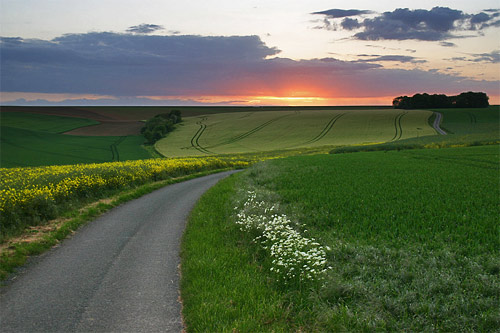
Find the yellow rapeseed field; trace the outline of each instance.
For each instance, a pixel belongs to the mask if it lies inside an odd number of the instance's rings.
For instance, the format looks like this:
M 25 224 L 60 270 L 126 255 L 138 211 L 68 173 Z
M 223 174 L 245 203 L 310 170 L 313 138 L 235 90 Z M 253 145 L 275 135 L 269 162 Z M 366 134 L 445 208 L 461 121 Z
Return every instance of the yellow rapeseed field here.
M 224 160 L 213 157 L 203 158 L 155 159 L 104 163 L 21 168 L 0 168 L 0 235 L 11 229 L 18 229 L 51 217 L 59 204 L 81 198 L 98 198 L 100 194 L 108 190 L 131 187 L 149 182 L 190 174 L 202 171 L 232 167 L 245 167 L 250 162 L 234 159 L 228 159 Z

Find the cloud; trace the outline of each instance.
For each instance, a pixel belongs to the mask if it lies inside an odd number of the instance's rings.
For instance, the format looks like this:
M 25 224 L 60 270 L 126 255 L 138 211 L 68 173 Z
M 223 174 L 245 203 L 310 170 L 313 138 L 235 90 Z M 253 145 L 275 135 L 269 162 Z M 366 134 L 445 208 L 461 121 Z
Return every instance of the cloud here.
M 372 57 L 367 59 L 357 60 L 360 62 L 390 62 L 411 63 L 425 63 L 428 61 L 411 56 L 397 55 L 372 55 Z M 362 54 L 361 57 L 367 57 L 370 55 L 366 55 Z
M 346 17 L 348 18 L 344 18 L 341 23 L 341 27 L 347 30 L 352 30 L 360 28 L 361 26 L 357 19 L 353 19 Z
M 351 9 L 347 10 L 339 9 L 331 9 L 323 11 L 319 12 L 315 12 L 311 14 L 320 15 L 325 15 L 330 18 L 340 18 L 354 16 L 358 16 L 366 14 L 371 14 L 375 12 L 368 10 L 363 10 Z
M 456 47 L 458 46 L 454 43 L 450 42 L 441 41 L 439 44 L 444 47 Z
M 161 96 L 165 99 L 198 100 L 200 96 L 222 96 L 229 101 L 238 100 L 243 96 L 311 96 L 332 98 L 339 97 L 372 97 L 397 95 L 419 91 L 440 91 L 452 93 L 469 90 L 496 92 L 499 81 L 476 81 L 457 76 L 419 70 L 399 70 L 383 68 L 380 62 L 393 61 L 416 63 L 424 61 L 414 57 L 393 55 L 372 55 L 361 61 L 344 61 L 333 58 L 298 60 L 277 57 L 280 51 L 264 44 L 258 36 L 209 36 L 173 35 L 164 36 L 103 32 L 95 32 L 83 34 L 67 34 L 51 40 L 12 38 L 1 38 L 0 43 L 1 88 L 3 92 L 12 92 L 119 96 L 126 98 Z
M 500 50 L 496 50 L 489 53 L 473 54 L 474 59 L 471 61 L 478 62 L 496 63 L 500 63 Z
M 159 100 L 147 98 L 127 97 L 122 98 L 115 98 L 111 99 L 107 98 L 95 99 L 88 99 L 84 98 L 78 99 L 67 99 L 60 101 L 49 101 L 44 99 L 28 100 L 23 98 L 9 101 L 2 101 L 1 105 L 30 106 L 118 106 L 138 106 L 136 105 L 145 106 L 200 106 L 212 103 L 204 103 L 191 99 L 161 99 Z M 233 101 L 228 101 L 220 104 L 229 104 L 234 103 Z
M 446 59 L 444 60 L 458 61 L 475 62 L 494 63 L 492 64 L 500 63 L 500 50 L 494 50 L 494 51 L 487 53 L 472 54 L 468 54 L 468 57 L 464 56 L 458 57 L 454 57 L 450 59 Z
M 411 10 L 407 8 L 398 8 L 391 12 L 385 12 L 371 18 L 367 18 L 361 21 L 347 17 L 358 15 L 356 12 L 342 14 L 342 12 L 336 13 L 337 10 L 331 14 L 327 11 L 312 13 L 315 14 L 324 14 L 330 25 L 335 23 L 335 19 L 345 17 L 342 21 L 340 25 L 343 29 L 350 31 L 356 29 L 362 29 L 353 35 L 353 38 L 361 40 L 410 40 L 433 41 L 442 41 L 453 38 L 463 38 L 464 36 L 456 33 L 468 31 L 482 30 L 491 26 L 500 26 L 500 20 L 495 19 L 500 15 L 499 11 L 484 11 L 473 15 L 464 13 L 463 11 L 453 9 L 446 7 L 435 7 L 430 10 L 420 9 Z
M 163 30 L 164 30 L 164 27 L 160 25 L 150 24 L 142 24 L 134 26 L 128 28 L 126 32 L 141 34 L 148 34 L 156 31 Z

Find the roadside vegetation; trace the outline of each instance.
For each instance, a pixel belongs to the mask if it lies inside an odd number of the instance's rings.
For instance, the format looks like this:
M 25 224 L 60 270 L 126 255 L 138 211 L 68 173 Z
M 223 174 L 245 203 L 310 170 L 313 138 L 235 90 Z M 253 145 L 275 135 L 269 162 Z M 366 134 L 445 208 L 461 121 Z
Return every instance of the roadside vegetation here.
M 58 216 L 63 211 L 69 207 L 105 197 L 114 191 L 129 189 L 148 182 L 157 181 L 209 170 L 246 166 L 247 163 L 239 161 L 225 161 L 215 158 L 195 159 L 156 159 L 120 162 L 27 168 L 0 168 L 0 240 L 10 235 L 17 234 L 29 226 L 36 225 Z
M 498 238 L 498 203 L 499 145 L 479 147 L 415 150 L 293 157 L 261 163 L 223 183 L 227 191 L 234 192 L 220 198 L 208 193 L 195 209 L 184 240 L 183 261 L 183 294 L 185 319 L 189 330 L 244 331 L 248 328 L 270 331 L 290 330 L 294 331 L 364 331 L 385 330 L 408 331 L 494 331 L 500 329 L 499 299 L 500 285 L 500 242 Z M 257 195 L 253 202 L 266 202 L 294 222 L 294 229 L 305 237 L 312 238 L 326 251 L 328 271 L 319 285 L 283 284 L 276 274 L 271 256 L 255 242 L 256 234 L 240 230 L 238 219 L 239 207 L 249 198 L 248 190 Z M 225 292 L 224 285 L 230 285 L 232 290 L 244 290 L 245 299 L 235 303 L 232 292 Z M 268 315 L 260 311 L 260 304 L 274 308 Z M 237 282 L 244 278 L 254 284 Z M 209 217 L 201 222 L 206 213 Z M 255 288 L 256 299 L 251 288 Z
M 59 211 L 58 217 L 40 225 L 27 227 L 20 235 L 11 237 L 4 237 L 0 245 L 0 281 L 4 279 L 18 267 L 24 264 L 29 256 L 38 255 L 54 246 L 77 230 L 78 228 L 116 206 L 137 198 L 167 185 L 222 171 L 219 169 L 193 173 L 183 176 L 170 178 L 154 182 L 150 182 L 133 188 L 125 189 L 109 193 L 108 196 L 97 201 L 80 200 L 72 205 L 68 205 L 66 210 Z

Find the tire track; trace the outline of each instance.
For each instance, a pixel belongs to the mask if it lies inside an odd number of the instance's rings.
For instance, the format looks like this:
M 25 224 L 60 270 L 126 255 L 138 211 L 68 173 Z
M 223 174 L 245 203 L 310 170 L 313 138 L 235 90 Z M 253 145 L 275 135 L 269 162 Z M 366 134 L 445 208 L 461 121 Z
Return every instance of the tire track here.
M 329 133 L 329 132 L 333 127 L 339 118 L 340 118 L 346 114 L 347 113 L 344 113 L 337 115 L 332 118 L 318 135 L 312 139 L 302 144 L 310 144 L 316 142 L 320 140 Z
M 120 161 L 119 153 L 118 148 L 117 146 L 121 143 L 126 139 L 126 136 L 122 136 L 116 141 L 110 145 L 110 147 L 112 155 L 112 161 Z
M 203 133 L 207 127 L 203 122 L 204 121 L 208 119 L 207 117 L 203 117 L 202 119 L 195 124 L 201 125 L 200 126 L 200 127 L 193 137 L 191 139 L 191 146 L 193 147 L 199 151 L 206 154 L 212 154 L 214 153 L 206 149 L 199 144 L 199 140 Z
M 261 130 L 267 126 L 277 121 L 286 117 L 292 116 L 294 114 L 288 114 L 286 115 L 280 116 L 272 119 L 256 127 L 251 130 L 231 138 L 218 144 L 213 145 L 211 146 L 206 147 L 208 148 L 213 148 L 233 143 L 241 140 Z M 296 116 L 298 114 L 296 113 L 295 113 Z
M 473 113 L 467 112 L 467 116 L 468 115 L 470 119 L 470 123 L 475 124 L 477 123 L 477 119 L 475 115 Z
M 405 112 L 398 114 L 395 118 L 394 122 L 395 130 L 395 134 L 393 138 L 389 141 L 397 141 L 401 139 L 403 132 L 401 121 L 402 117 L 408 113 L 406 110 Z

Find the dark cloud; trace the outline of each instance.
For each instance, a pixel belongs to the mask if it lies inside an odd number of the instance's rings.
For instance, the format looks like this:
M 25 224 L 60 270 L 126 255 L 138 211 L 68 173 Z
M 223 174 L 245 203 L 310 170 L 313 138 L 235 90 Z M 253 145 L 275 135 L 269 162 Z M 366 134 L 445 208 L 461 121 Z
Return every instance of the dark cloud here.
M 148 98 L 126 97 L 121 98 L 116 98 L 112 99 L 108 98 L 96 99 L 68 99 L 56 102 L 42 99 L 32 100 L 27 100 L 23 98 L 10 101 L 2 101 L 2 105 L 31 106 L 117 106 L 115 105 L 124 106 L 163 106 L 167 105 L 172 106 L 200 106 L 212 103 L 203 103 L 190 99 L 163 99 L 157 100 Z M 226 101 L 221 104 L 230 104 L 235 103 L 238 101 Z
M 120 95 L 138 94 L 138 95 L 167 93 L 180 94 L 189 89 L 199 87 L 202 91 L 210 81 L 231 77 L 269 56 L 278 54 L 279 50 L 267 47 L 257 36 L 212 37 L 190 36 L 158 36 L 106 33 L 71 34 L 62 36 L 49 41 L 3 38 L 0 45 L 2 74 L 1 81 L 3 91 L 26 91 L 88 93 Z
M 450 59 L 444 59 L 446 60 L 457 61 L 474 62 L 495 63 L 493 64 L 500 63 L 500 50 L 494 50 L 494 51 L 487 53 L 471 54 L 470 53 L 468 57 L 464 56 L 458 57 L 454 57 Z
M 442 41 L 439 43 L 441 46 L 448 47 L 456 47 L 457 45 L 455 43 Z
M 160 25 L 150 24 L 142 24 L 134 26 L 128 28 L 126 32 L 141 34 L 148 34 L 156 31 L 163 30 L 164 30 L 164 27 Z
M 359 60 L 357 61 L 364 62 L 390 62 L 411 63 L 426 63 L 427 61 L 425 60 L 410 56 L 398 55 L 371 55 L 371 59 L 370 58 Z M 358 56 L 362 57 L 366 57 L 370 56 L 370 55 L 365 55 L 363 54 Z
M 342 28 L 348 30 L 352 30 L 360 28 L 361 26 L 357 19 L 352 19 L 347 17 L 342 20 L 341 25 Z
M 435 7 L 429 11 L 423 10 L 397 9 L 392 12 L 386 12 L 376 18 L 363 20 L 364 31 L 355 34 L 355 38 L 365 40 L 378 40 L 383 39 L 402 40 L 411 39 L 431 41 L 444 40 L 452 37 L 451 31 L 453 30 L 455 22 L 465 18 L 464 14 L 460 11 L 442 7 Z
M 371 14 L 375 12 L 368 10 L 363 10 L 351 9 L 347 10 L 339 9 L 331 9 L 323 11 L 319 12 L 315 12 L 311 14 L 320 15 L 325 15 L 330 18 L 340 18 L 353 16 L 357 16 L 367 14 Z
M 475 57 L 471 60 L 474 62 L 479 62 L 496 63 L 500 63 L 500 51 L 496 50 L 489 53 L 474 54 L 471 56 Z
M 447 7 L 435 7 L 430 10 L 419 9 L 413 10 L 406 8 L 398 8 L 391 12 L 385 12 L 372 18 L 367 18 L 361 21 L 356 19 L 344 18 L 340 25 L 344 30 L 363 29 L 352 36 L 361 40 L 411 40 L 434 41 L 441 41 L 453 38 L 462 38 L 457 33 L 466 31 L 477 30 L 481 30 L 493 26 L 500 26 L 500 20 L 495 19 L 500 13 L 496 11 L 483 11 L 475 15 L 467 14 L 459 10 L 452 9 Z M 337 16 L 328 13 L 329 11 L 313 13 L 315 14 L 323 14 L 329 22 L 341 17 L 357 15 L 357 14 L 340 16 L 340 12 Z
M 66 34 L 50 41 L 16 38 L 1 38 L 0 43 L 1 88 L 3 92 L 27 92 L 67 94 L 86 94 L 127 97 L 148 96 L 171 96 L 166 98 L 175 99 L 182 96 L 182 101 L 191 96 L 226 96 L 231 101 L 237 99 L 230 96 L 289 96 L 295 86 L 310 90 L 311 95 L 321 97 L 354 97 L 395 96 L 416 91 L 431 91 L 434 86 L 441 92 L 445 86 L 452 92 L 468 90 L 481 90 L 491 94 L 497 90 L 498 81 L 476 81 L 456 76 L 417 70 L 404 70 L 386 69 L 378 62 L 389 61 L 410 62 L 421 61 L 414 57 L 378 55 L 367 55 L 365 61 L 344 61 L 333 58 L 302 60 L 278 58 L 279 50 L 267 46 L 256 36 L 207 37 L 199 36 L 161 36 L 134 34 L 107 33 Z

